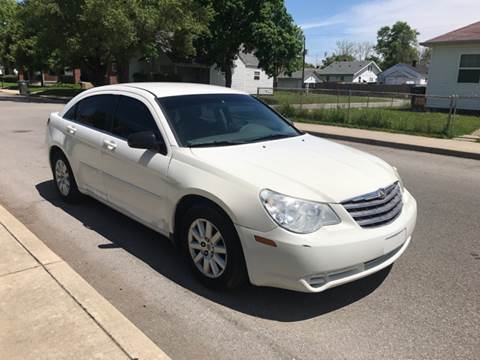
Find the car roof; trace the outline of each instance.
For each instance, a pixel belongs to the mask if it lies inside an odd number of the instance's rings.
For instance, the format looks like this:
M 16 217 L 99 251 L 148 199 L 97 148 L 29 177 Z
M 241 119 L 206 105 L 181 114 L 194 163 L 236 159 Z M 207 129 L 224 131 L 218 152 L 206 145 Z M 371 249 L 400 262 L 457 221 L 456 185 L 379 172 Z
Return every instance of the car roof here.
M 139 82 L 137 83 L 126 83 L 96 87 L 91 89 L 90 93 L 98 91 L 113 90 L 127 90 L 138 89 L 147 91 L 157 97 L 165 97 L 185 95 L 216 94 L 247 94 L 244 92 L 225 87 L 202 84 L 192 83 L 168 82 Z

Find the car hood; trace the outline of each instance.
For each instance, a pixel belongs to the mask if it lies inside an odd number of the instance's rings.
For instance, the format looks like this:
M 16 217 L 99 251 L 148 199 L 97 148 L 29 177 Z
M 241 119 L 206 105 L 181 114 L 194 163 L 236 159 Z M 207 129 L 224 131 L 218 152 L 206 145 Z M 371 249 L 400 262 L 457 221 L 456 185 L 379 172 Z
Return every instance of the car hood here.
M 391 184 L 397 180 L 392 167 L 379 158 L 343 145 L 306 134 L 301 136 L 278 140 L 231 146 L 202 148 L 192 148 L 191 151 L 198 164 L 222 175 L 239 179 L 239 186 L 251 185 L 258 191 L 265 188 L 287 195 L 315 201 L 338 203 L 350 198 L 371 192 Z

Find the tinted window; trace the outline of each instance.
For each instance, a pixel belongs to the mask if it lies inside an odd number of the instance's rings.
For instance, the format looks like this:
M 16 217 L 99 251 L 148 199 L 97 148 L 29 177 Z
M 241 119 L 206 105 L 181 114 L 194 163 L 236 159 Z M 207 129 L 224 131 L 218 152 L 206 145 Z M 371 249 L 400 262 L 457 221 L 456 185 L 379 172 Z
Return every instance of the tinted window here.
M 75 120 L 76 116 L 76 110 L 77 106 L 76 104 L 70 108 L 64 115 L 63 118 L 69 120 Z
M 102 130 L 109 130 L 109 123 L 114 111 L 116 103 L 116 96 L 112 95 L 95 95 L 80 101 L 77 106 L 76 117 L 76 121 Z
M 249 95 L 223 94 L 210 94 L 208 95 L 191 95 L 162 98 L 158 100 L 166 114 L 170 124 L 177 136 L 178 140 L 182 146 L 211 146 L 244 143 L 299 135 L 299 132 L 286 121 L 264 104 Z
M 117 135 L 126 138 L 133 133 L 152 130 L 158 137 L 161 137 L 158 127 L 153 117 L 148 109 L 141 101 L 125 96 L 119 96 L 119 101 L 113 122 L 112 132 Z

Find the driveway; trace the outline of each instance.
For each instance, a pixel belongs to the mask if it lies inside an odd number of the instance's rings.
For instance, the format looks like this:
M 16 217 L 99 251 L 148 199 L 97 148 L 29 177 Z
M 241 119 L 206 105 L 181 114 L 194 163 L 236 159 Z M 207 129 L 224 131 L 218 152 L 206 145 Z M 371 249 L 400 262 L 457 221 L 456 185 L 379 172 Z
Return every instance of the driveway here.
M 232 293 L 215 292 L 205 289 L 192 278 L 184 261 L 168 240 L 90 198 L 77 205 L 67 205 L 61 202 L 54 189 L 44 144 L 44 130 L 49 111 L 59 110 L 63 105 L 17 102 L 1 99 L 0 107 L 0 201 L 105 297 L 174 359 L 455 359 L 478 359 L 480 331 L 480 161 L 356 144 L 348 144 L 379 156 L 398 167 L 407 186 L 418 200 L 419 208 L 418 224 L 411 246 L 392 268 L 356 282 L 314 295 L 250 286 Z

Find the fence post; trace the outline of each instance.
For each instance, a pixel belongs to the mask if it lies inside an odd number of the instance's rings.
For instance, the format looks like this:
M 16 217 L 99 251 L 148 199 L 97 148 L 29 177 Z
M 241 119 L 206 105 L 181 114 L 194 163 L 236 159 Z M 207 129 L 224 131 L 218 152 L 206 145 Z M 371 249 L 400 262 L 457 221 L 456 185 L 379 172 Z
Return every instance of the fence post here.
M 366 108 L 368 109 L 369 107 L 369 103 L 370 93 L 367 93 L 367 104 Z
M 303 109 L 303 103 L 304 89 L 300 89 L 300 109 Z
M 350 116 L 351 100 L 351 89 L 349 89 L 348 96 L 348 106 L 347 119 L 347 123 L 351 122 L 350 121 Z
M 336 107 L 338 111 L 339 107 L 339 90 L 338 89 L 336 90 L 337 98 L 336 96 L 337 100 L 337 107 Z
M 458 95 L 453 95 L 453 111 L 452 118 L 451 120 L 449 133 L 450 137 L 453 137 L 454 135 L 454 126 L 456 114 L 457 108 L 457 101 Z
M 446 132 L 447 136 L 450 136 L 450 132 L 452 120 L 453 108 L 453 95 L 451 95 L 450 97 L 449 95 L 450 102 L 449 106 L 449 110 L 447 122 L 446 127 Z

